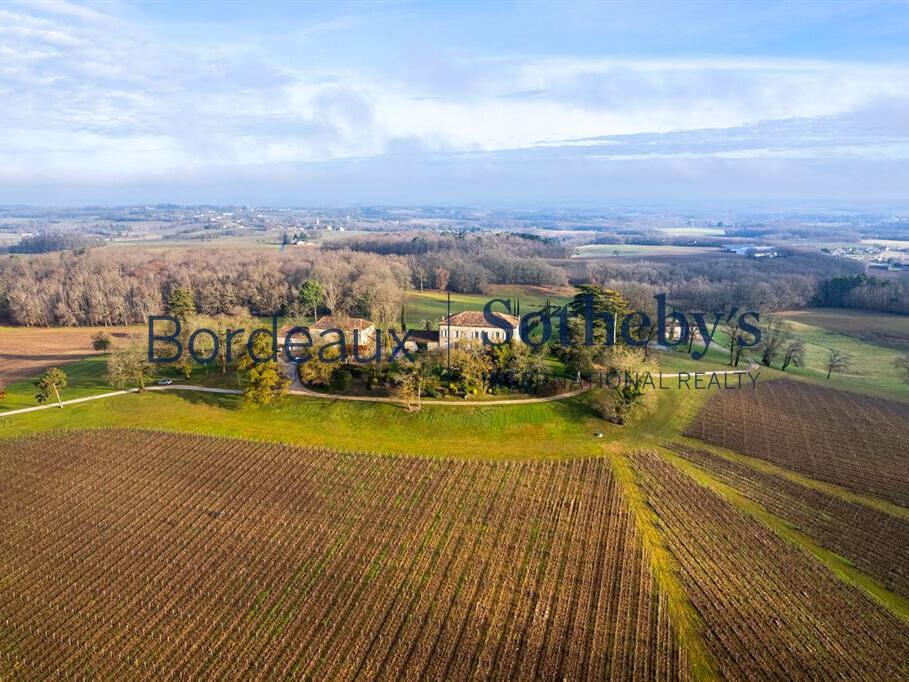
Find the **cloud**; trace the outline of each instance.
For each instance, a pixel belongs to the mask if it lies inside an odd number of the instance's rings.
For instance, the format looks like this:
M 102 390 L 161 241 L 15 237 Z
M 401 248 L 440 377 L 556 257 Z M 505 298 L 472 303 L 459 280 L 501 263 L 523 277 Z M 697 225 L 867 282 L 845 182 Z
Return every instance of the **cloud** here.
M 781 164 L 825 159 L 833 170 L 861 161 L 904 161 L 909 143 L 909 65 L 773 58 L 705 58 L 488 55 L 411 43 L 401 49 L 406 59 L 369 60 L 369 50 L 357 53 L 359 41 L 368 38 L 371 24 L 356 17 L 327 18 L 287 28 L 303 45 L 299 49 L 257 34 L 241 40 L 189 39 L 116 4 L 97 9 L 76 3 L 11 3 L 0 10 L 0 175 L 10 187 L 85 186 L 176 186 L 209 175 L 223 178 L 266 177 L 296 178 L 329 167 L 341 183 L 345 170 L 363 187 L 386 185 L 383 164 L 405 163 L 430 170 L 425 178 L 448 176 L 473 191 L 468 176 L 474 169 L 499 168 L 522 177 L 569 176 L 579 168 L 598 178 L 605 164 L 666 161 L 666 171 L 690 178 L 692 168 L 724 172 L 730 163 Z M 342 60 L 306 52 L 318 36 L 335 41 Z M 500 179 L 490 187 L 523 189 Z M 519 169 L 517 160 L 539 168 Z

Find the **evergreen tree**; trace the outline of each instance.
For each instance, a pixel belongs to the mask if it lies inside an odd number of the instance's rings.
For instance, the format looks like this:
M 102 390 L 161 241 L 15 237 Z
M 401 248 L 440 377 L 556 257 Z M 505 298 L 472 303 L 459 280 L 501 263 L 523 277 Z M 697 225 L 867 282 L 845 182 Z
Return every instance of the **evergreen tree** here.
M 110 348 L 112 341 L 111 336 L 102 331 L 100 331 L 92 337 L 92 346 L 94 350 L 104 351 Z
M 183 322 L 191 315 L 195 314 L 196 309 L 192 293 L 190 289 L 183 287 L 178 287 L 173 290 L 170 296 L 167 307 L 169 313 Z
M 302 306 L 313 311 L 314 322 L 318 322 L 318 309 L 323 303 L 325 299 L 325 287 L 317 280 L 311 279 L 304 282 L 299 291 L 299 300 Z

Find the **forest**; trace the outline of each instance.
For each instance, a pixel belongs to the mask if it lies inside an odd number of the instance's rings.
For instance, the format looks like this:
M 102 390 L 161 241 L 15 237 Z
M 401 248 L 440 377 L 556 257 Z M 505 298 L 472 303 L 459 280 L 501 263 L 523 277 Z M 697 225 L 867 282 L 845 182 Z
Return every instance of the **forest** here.
M 517 233 L 443 233 L 429 232 L 358 237 L 288 250 L 204 245 L 155 250 L 144 248 L 91 248 L 85 245 L 51 253 L 15 254 L 0 257 L 0 323 L 25 326 L 71 326 L 135 324 L 160 311 L 176 287 L 191 290 L 197 312 L 204 315 L 231 313 L 239 308 L 256 315 L 301 314 L 299 289 L 308 279 L 318 281 L 324 290 L 322 305 L 325 311 L 363 316 L 382 323 L 397 319 L 407 290 L 443 290 L 467 294 L 488 294 L 493 284 L 533 285 L 554 288 L 591 283 L 620 291 L 634 309 L 650 310 L 655 294 L 666 293 L 673 306 L 686 311 L 718 311 L 734 306 L 769 312 L 814 305 L 848 307 L 895 313 L 909 313 L 909 292 L 904 282 L 867 277 L 860 263 L 802 249 L 783 249 L 780 257 L 760 260 L 717 251 L 676 258 L 566 258 L 572 242 Z M 37 240 L 25 248 L 39 248 Z

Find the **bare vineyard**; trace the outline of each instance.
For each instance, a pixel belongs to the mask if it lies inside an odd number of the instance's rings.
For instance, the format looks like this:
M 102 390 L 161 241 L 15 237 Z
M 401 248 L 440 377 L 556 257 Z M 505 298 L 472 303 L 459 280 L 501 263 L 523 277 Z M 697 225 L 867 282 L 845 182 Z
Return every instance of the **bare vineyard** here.
M 689 448 L 676 444 L 667 444 L 669 448 L 681 456 L 702 467 L 720 480 L 730 485 L 774 514 L 782 518 L 819 540 L 822 545 L 834 552 L 851 560 L 863 571 L 879 580 L 883 585 L 905 597 L 909 597 L 909 521 L 863 505 L 849 502 L 778 476 L 760 471 L 700 449 Z
M 688 430 L 687 435 L 759 458 L 821 480 L 837 484 L 853 490 L 878 496 L 909 508 L 909 404 L 869 397 L 795 381 L 779 380 L 758 384 L 755 390 L 721 391 L 708 404 Z
M 764 680 L 823 679 L 888 680 L 905 679 L 909 671 L 909 631 L 904 624 L 858 590 L 836 580 L 827 569 L 657 455 L 643 451 L 629 455 L 639 483 L 657 517 L 668 547 L 677 561 L 679 577 L 704 625 L 704 639 L 724 678 Z
M 0 678 L 86 677 L 112 679 L 209 678 L 464 679 L 674 679 L 687 677 L 686 664 L 635 529 L 606 460 L 577 460 L 570 463 L 488 463 L 351 455 L 231 440 L 131 431 L 95 431 L 0 442 Z

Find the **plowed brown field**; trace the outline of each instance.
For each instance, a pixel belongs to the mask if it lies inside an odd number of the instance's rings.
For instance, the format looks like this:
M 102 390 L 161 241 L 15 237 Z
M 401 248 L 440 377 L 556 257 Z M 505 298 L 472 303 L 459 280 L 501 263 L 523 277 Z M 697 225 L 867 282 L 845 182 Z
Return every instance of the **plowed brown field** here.
M 115 345 L 118 338 L 123 338 L 130 332 L 141 333 L 141 328 L 118 327 L 94 328 L 90 327 L 75 328 L 71 327 L 63 328 L 0 327 L 0 383 L 9 384 L 36 375 L 51 367 L 63 365 L 97 353 L 92 347 L 92 337 L 100 331 L 104 331 L 114 337 Z

